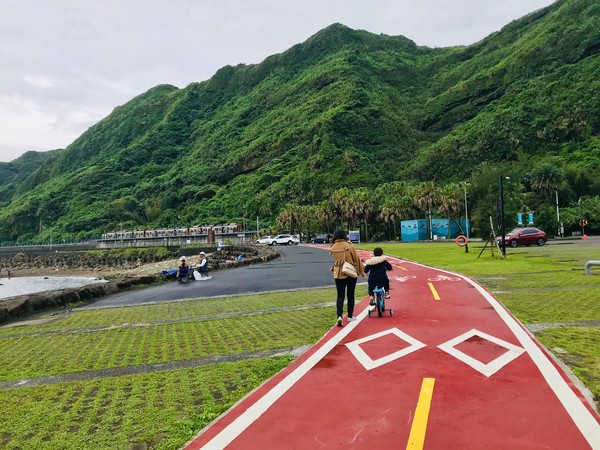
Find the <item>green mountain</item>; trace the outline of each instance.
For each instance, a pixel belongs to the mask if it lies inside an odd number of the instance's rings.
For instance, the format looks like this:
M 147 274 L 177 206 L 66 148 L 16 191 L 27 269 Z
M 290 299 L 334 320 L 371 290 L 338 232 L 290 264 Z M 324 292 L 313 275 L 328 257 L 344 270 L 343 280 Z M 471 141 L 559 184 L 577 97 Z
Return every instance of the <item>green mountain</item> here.
M 258 216 L 272 218 L 289 205 L 317 205 L 342 188 L 373 188 L 401 180 L 410 183 L 433 181 L 439 185 L 469 180 L 474 219 L 484 223 L 495 206 L 489 183 L 502 172 L 519 181 L 512 201 L 551 211 L 550 188 L 560 186 L 562 205 L 600 195 L 600 62 L 600 4 L 594 0 L 562 0 L 516 21 L 472 46 L 433 49 L 420 46 L 402 36 L 377 35 L 334 24 L 283 53 L 269 57 L 260 64 L 222 67 L 211 79 L 179 89 L 168 85 L 158 86 L 120 106 L 65 149 L 46 153 L 29 153 L 10 163 L 0 163 L 0 241 L 84 238 L 122 227 L 141 228 L 229 222 Z M 549 164 L 558 174 L 545 176 Z M 541 185 L 544 176 L 555 184 Z

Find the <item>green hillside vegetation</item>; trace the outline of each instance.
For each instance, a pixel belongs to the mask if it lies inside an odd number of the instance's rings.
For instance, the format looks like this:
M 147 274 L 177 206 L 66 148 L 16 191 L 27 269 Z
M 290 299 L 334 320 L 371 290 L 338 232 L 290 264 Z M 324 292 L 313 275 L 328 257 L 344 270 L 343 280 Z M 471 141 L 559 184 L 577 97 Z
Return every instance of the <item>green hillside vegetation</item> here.
M 259 65 L 224 66 L 211 79 L 182 88 L 160 85 L 120 106 L 65 149 L 43 154 L 30 153 L 8 164 L 0 164 L 0 241 L 41 241 L 92 237 L 121 228 L 135 229 L 222 223 L 260 218 L 286 230 L 314 233 L 340 226 L 360 226 L 369 238 L 394 238 L 401 219 L 424 218 L 429 209 L 436 218 L 464 216 L 463 197 L 466 188 L 474 235 L 488 237 L 490 216 L 496 216 L 499 176 L 511 176 L 505 187 L 507 226 L 516 225 L 516 211 L 535 211 L 536 223 L 551 233 L 556 229 L 556 191 L 566 231 L 577 230 L 579 218 L 588 218 L 591 232 L 600 232 L 600 32 L 600 5 L 594 0 L 563 0 L 511 23 L 472 46 L 433 49 L 419 46 L 405 37 L 378 35 L 334 24 L 283 53 L 269 57 Z

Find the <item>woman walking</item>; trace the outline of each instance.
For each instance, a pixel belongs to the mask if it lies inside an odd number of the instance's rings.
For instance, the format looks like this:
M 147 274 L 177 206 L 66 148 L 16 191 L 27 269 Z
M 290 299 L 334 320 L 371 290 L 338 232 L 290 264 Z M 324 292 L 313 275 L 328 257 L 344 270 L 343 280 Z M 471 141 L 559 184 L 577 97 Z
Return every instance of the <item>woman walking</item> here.
M 355 291 L 358 273 L 365 278 L 364 267 L 353 244 L 348 239 L 346 234 L 343 230 L 339 229 L 334 232 L 329 252 L 332 257 L 334 262 L 331 268 L 335 282 L 337 291 L 336 309 L 337 315 L 337 325 L 342 326 L 344 300 L 347 294 L 347 301 L 348 323 L 355 320 L 353 315 L 355 302 Z M 344 271 L 344 263 L 349 263 L 354 269 L 355 274 L 348 274 L 349 270 Z

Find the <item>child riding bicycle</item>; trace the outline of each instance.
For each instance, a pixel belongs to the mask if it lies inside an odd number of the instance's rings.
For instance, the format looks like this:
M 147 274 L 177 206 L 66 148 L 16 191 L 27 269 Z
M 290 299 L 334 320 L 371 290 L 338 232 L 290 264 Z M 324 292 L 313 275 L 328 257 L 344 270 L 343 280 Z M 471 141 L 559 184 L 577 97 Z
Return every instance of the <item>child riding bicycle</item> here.
M 381 248 L 378 247 L 373 250 L 373 257 L 365 261 L 365 273 L 369 273 L 368 280 L 368 291 L 370 298 L 370 305 L 375 305 L 374 296 L 374 289 L 379 288 L 384 288 L 385 292 L 385 297 L 386 299 L 390 298 L 389 291 L 389 279 L 387 275 L 387 271 L 391 271 L 393 269 L 390 263 L 386 259 Z

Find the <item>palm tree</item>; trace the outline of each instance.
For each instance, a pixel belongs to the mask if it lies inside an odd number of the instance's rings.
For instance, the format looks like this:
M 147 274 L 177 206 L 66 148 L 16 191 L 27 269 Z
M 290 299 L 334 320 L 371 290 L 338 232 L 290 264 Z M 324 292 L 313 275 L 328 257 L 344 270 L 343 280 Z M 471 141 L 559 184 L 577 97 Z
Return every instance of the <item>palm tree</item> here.
M 408 196 L 399 196 L 389 197 L 385 199 L 383 205 L 379 214 L 379 218 L 385 222 L 391 225 L 394 231 L 394 239 L 398 238 L 398 224 L 399 222 L 410 218 L 413 210 L 413 206 L 412 199 Z
M 335 217 L 334 208 L 330 201 L 324 200 L 316 207 L 315 212 L 316 217 L 325 225 L 327 233 L 331 230 L 334 226 Z
M 341 188 L 334 192 L 331 197 L 331 202 L 334 208 L 335 213 L 339 219 L 340 223 L 340 227 L 343 227 L 344 221 L 345 218 L 349 218 L 351 215 L 350 193 L 350 189 L 346 188 Z
M 563 173 L 555 164 L 549 163 L 542 163 L 534 168 L 531 173 L 531 188 L 536 192 L 545 197 L 551 197 L 554 192 L 559 188 L 563 177 Z
M 340 163 L 342 168 L 345 175 L 351 175 L 357 168 L 357 164 L 351 152 L 344 151 L 341 157 Z
M 379 209 L 378 218 L 388 225 L 388 237 L 389 235 L 389 227 L 393 227 L 393 236 L 395 240 L 398 236 L 398 225 L 400 221 L 415 217 L 415 213 L 411 196 L 411 187 L 406 181 L 394 181 L 396 182 L 385 183 L 378 186 L 375 190 L 375 197 L 379 205 L 381 205 Z
M 366 188 L 359 188 L 351 193 L 349 200 L 351 207 L 349 208 L 351 215 L 352 221 L 356 220 L 358 221 L 362 220 L 365 230 L 365 239 L 368 240 L 368 229 L 367 224 L 369 219 L 372 215 L 374 210 L 374 203 L 371 192 Z
M 457 220 L 463 208 L 462 201 L 462 187 L 458 184 L 454 183 L 443 186 L 439 190 L 439 198 L 438 211 L 449 220 L 454 220 L 457 224 L 462 234 L 462 228 L 459 220 Z M 448 227 L 448 233 L 447 237 L 449 237 L 450 227 Z
M 427 181 L 419 184 L 413 188 L 412 193 L 413 202 L 417 208 L 426 214 L 428 221 L 428 235 L 431 239 L 431 222 L 432 210 L 439 204 L 439 194 L 437 186 L 431 181 Z
M 316 211 L 317 207 L 312 205 L 296 206 L 297 224 L 298 230 L 301 234 L 306 233 L 310 233 L 321 230 L 320 226 L 321 225 L 317 223 L 319 220 L 316 215 Z
M 294 233 L 294 231 L 298 231 L 298 225 L 299 219 L 301 215 L 301 207 L 297 205 L 292 204 L 287 206 L 281 210 L 276 220 L 278 226 L 284 229 L 288 229 L 290 233 Z

